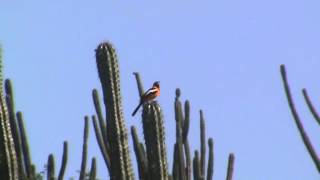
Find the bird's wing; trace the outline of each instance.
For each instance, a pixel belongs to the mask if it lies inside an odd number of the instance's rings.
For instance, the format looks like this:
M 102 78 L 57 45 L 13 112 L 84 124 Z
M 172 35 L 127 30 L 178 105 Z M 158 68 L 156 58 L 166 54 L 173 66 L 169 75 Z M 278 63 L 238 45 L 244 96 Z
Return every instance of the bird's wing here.
M 150 94 L 151 94 L 157 91 L 157 88 L 155 87 L 153 87 L 149 89 L 144 93 L 144 96 Z

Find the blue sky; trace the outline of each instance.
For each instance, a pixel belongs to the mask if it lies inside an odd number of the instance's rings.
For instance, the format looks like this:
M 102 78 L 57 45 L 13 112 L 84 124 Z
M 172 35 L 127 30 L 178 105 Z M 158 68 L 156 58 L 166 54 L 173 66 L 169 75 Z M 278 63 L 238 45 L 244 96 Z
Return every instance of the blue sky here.
M 166 126 L 168 153 L 172 155 L 172 148 L 175 136 L 173 106 L 175 87 L 182 88 L 182 100 L 190 99 L 192 112 L 190 139 L 193 150 L 199 147 L 199 108 L 204 110 L 207 126 L 207 135 L 215 139 L 215 179 L 225 179 L 228 153 L 232 152 L 236 155 L 234 179 L 239 180 L 253 179 L 270 180 L 284 180 L 318 179 L 319 175 L 298 134 L 287 104 L 279 72 L 279 64 L 286 64 L 290 83 L 299 112 L 316 149 L 320 152 L 319 128 L 306 107 L 301 92 L 301 88 L 307 88 L 316 107 L 320 106 L 320 90 L 318 77 L 320 62 L 320 46 L 319 1 L 311 0 L 255 1 L 251 0 L 203 1 L 113 2 L 105 0 L 85 1 L 42 1 L 2 2 L 0 8 L 0 41 L 4 50 L 5 75 L 13 80 L 15 89 L 16 107 L 24 113 L 31 149 L 33 162 L 40 168 L 45 164 L 49 153 L 55 153 L 57 167 L 60 163 L 63 141 L 68 139 L 70 147 L 67 176 L 77 176 L 76 172 L 80 167 L 83 125 L 83 117 L 94 113 L 91 92 L 93 88 L 100 88 L 95 62 L 94 50 L 99 43 L 105 40 L 111 41 L 117 50 L 120 61 L 122 94 L 127 127 L 134 125 L 138 127 L 142 138 L 140 118 L 129 116 L 138 102 L 138 94 L 132 72 L 140 72 L 146 88 L 156 80 L 161 80 L 162 93 L 158 100 L 163 108 Z M 96 156 L 98 160 L 99 174 L 100 179 L 106 179 L 107 175 L 94 135 L 91 124 L 90 135 L 89 157 Z M 168 161 L 172 162 L 171 155 Z

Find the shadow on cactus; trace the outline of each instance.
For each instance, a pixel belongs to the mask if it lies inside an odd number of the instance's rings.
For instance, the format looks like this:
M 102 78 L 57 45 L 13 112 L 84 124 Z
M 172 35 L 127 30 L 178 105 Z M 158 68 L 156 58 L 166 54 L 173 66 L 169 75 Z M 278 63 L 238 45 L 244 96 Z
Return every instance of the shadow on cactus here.
M 212 138 L 206 139 L 205 130 L 205 122 L 203 112 L 200 110 L 200 151 L 196 150 L 192 159 L 188 138 L 190 119 L 190 101 L 185 101 L 183 110 L 180 99 L 181 91 L 177 89 L 174 104 L 175 110 L 176 132 L 176 143 L 174 144 L 173 163 L 171 173 L 169 170 L 166 147 L 164 121 L 161 108 L 157 101 L 151 101 L 143 104 L 142 117 L 144 143 L 139 139 L 136 128 L 132 125 L 131 130 L 134 151 L 136 156 L 139 179 L 144 180 L 152 179 L 157 180 L 165 180 L 169 179 L 178 180 L 195 180 L 213 179 L 214 161 L 214 150 Z M 111 43 L 107 42 L 100 43 L 96 50 L 96 61 L 103 94 L 104 110 L 104 114 L 101 105 L 99 95 L 97 90 L 93 89 L 92 94 L 96 115 L 91 116 L 97 141 L 104 161 L 109 171 L 110 180 L 130 180 L 134 178 L 129 150 L 127 131 L 123 114 L 120 87 L 120 76 L 117 56 L 114 48 Z M 226 180 L 232 180 L 234 160 L 234 155 L 230 153 Z M 137 82 L 140 98 L 144 92 L 143 85 L 138 72 L 134 73 Z M 206 158 L 207 142 L 209 149 L 208 158 Z

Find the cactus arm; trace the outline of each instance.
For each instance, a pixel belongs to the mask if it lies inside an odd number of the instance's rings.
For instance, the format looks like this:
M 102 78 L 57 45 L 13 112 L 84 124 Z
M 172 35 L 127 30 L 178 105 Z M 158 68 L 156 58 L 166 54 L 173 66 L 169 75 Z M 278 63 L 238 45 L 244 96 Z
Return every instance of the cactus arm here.
M 92 158 L 91 166 L 90 171 L 90 175 L 89 180 L 96 180 L 96 176 L 97 172 L 96 167 L 96 158 Z
M 88 144 L 89 128 L 89 117 L 87 116 L 85 116 L 84 127 L 83 145 L 82 152 L 82 156 L 81 167 L 79 180 L 85 180 L 86 169 L 87 159 L 87 152 Z
M 27 177 L 32 178 L 33 176 L 32 177 L 31 167 L 32 163 L 31 162 L 31 158 L 29 149 L 29 145 L 27 136 L 26 131 L 24 125 L 23 116 L 22 112 L 18 111 L 16 114 L 18 124 L 20 135 L 21 143 L 22 147 L 22 151 L 24 163 L 25 169 L 27 176 Z
M 66 141 L 64 141 L 63 146 L 63 152 L 61 166 L 58 177 L 58 180 L 63 180 L 64 178 L 64 176 L 65 172 L 68 159 L 68 142 Z
M 93 89 L 92 92 L 92 96 L 94 104 L 94 105 L 98 119 L 99 123 L 100 131 L 102 135 L 103 141 L 106 145 L 107 146 L 109 146 L 107 138 L 106 127 L 105 121 L 104 120 L 104 116 L 103 118 L 99 97 L 98 91 L 95 89 Z M 105 149 L 108 151 L 109 154 L 109 148 Z
M 297 127 L 299 131 L 301 137 L 312 159 L 318 171 L 319 173 L 320 171 L 320 160 L 306 132 L 305 131 L 304 127 L 298 114 L 294 104 L 290 89 L 287 78 L 286 70 L 284 65 L 281 65 L 280 68 L 282 79 L 289 106 L 290 109 Z
M 214 162 L 214 148 L 213 150 L 214 146 L 212 137 L 211 139 L 210 137 L 208 141 L 209 151 L 208 165 L 207 170 L 207 180 L 212 180 L 213 178 Z
M 6 99 L 9 115 L 10 123 L 12 131 L 13 138 L 15 147 L 15 150 L 17 155 L 18 171 L 19 175 L 19 179 L 25 179 L 26 174 L 24 170 L 24 166 L 23 162 L 21 142 L 19 129 L 16 118 L 15 111 L 14 98 L 12 84 L 10 79 L 6 79 L 5 81 L 5 85 Z
M 314 118 L 318 123 L 320 126 L 320 117 L 314 106 L 311 101 L 306 89 L 303 89 L 302 92 L 307 105 Z
M 54 158 L 53 154 L 51 154 L 48 156 L 47 169 L 47 180 L 55 180 L 55 167 Z
M 131 131 L 132 137 L 134 148 L 134 149 L 136 156 L 137 163 L 138 167 L 139 177 L 140 180 L 146 180 L 148 176 L 147 171 L 148 173 L 147 166 L 146 164 L 145 164 L 147 160 L 145 155 L 143 151 L 141 145 L 140 147 L 140 142 L 137 134 L 136 129 L 133 125 L 131 128 Z
M 233 153 L 230 153 L 229 155 L 228 162 L 227 175 L 226 180 L 232 180 L 233 176 L 234 165 L 235 157 Z
M 107 147 L 105 144 L 104 144 L 102 136 L 98 126 L 98 124 L 95 116 L 92 116 L 92 120 L 94 127 L 94 129 L 96 137 L 99 147 L 100 150 L 104 159 L 106 165 L 109 171 L 110 173 L 111 171 L 111 166 L 110 157 L 107 150 L 106 151 Z
M 204 111 L 200 110 L 200 135 L 201 149 L 200 166 L 200 168 L 201 176 L 205 177 L 205 167 L 206 151 L 206 144 L 205 127 L 205 122 L 203 114 L 203 112 Z
M 136 79 L 137 84 L 140 97 L 144 94 L 145 90 L 144 92 L 143 84 L 141 80 L 140 76 L 138 72 L 135 72 L 133 73 Z
M 200 178 L 200 172 L 201 174 L 200 169 L 199 154 L 200 153 L 196 150 L 194 154 L 193 163 L 193 174 L 194 180 L 199 180 Z
M 190 103 L 187 99 L 187 101 L 185 101 L 185 121 L 184 119 L 182 134 L 183 132 L 183 139 L 184 149 L 186 161 L 186 178 L 187 180 L 191 180 L 191 159 L 190 148 L 188 139 L 188 135 L 190 123 Z

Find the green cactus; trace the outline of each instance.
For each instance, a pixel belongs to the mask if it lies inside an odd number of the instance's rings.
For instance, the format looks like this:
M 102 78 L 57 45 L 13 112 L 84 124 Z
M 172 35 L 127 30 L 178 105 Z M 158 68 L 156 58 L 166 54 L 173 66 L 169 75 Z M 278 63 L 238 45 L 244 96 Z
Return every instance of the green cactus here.
M 143 104 L 143 108 L 142 119 L 144 132 L 144 136 L 146 147 L 148 163 L 149 171 L 149 178 L 157 179 L 161 180 L 165 180 L 168 178 L 167 163 L 166 150 L 164 130 L 163 121 L 163 117 L 161 113 L 161 109 L 159 105 L 156 101 L 152 101 L 152 102 Z
M 55 155 L 51 154 L 48 156 L 47 169 L 47 180 L 55 180 L 55 165 L 54 156 Z
M 96 180 L 96 176 L 97 172 L 96 167 L 96 158 L 92 158 L 90 172 L 89 176 L 89 180 Z
M 94 126 L 94 130 L 99 147 L 103 157 L 106 165 L 109 171 L 110 173 L 111 171 L 111 166 L 109 153 L 108 153 L 106 144 L 104 140 L 100 131 L 98 123 L 95 116 L 92 116 L 92 121 Z
M 315 166 L 319 173 L 320 173 L 320 158 L 319 158 L 315 149 L 312 144 L 310 139 L 302 123 L 302 121 L 296 109 L 291 92 L 288 81 L 286 72 L 285 65 L 281 65 L 280 68 L 281 75 L 285 92 L 290 110 L 291 110 L 292 115 L 301 137 L 304 144 L 313 161 Z M 320 124 L 319 116 L 311 102 L 306 90 L 304 88 L 302 91 L 307 104 L 310 110 L 316 121 Z
M 0 115 L 0 127 L 1 125 L 0 133 L 1 137 L 0 138 L 0 152 L 0 179 L 17 180 L 19 177 L 19 171 L 18 167 L 17 156 L 14 143 L 9 114 L 5 96 L 3 90 L 3 75 L 2 54 L 2 49 L 0 46 L 0 104 L 1 108 Z
M 68 159 L 68 142 L 66 141 L 64 141 L 63 146 L 63 152 L 61 165 L 58 177 L 58 180 L 63 180 L 64 178 L 64 176 L 65 172 Z
M 214 158 L 213 145 L 214 145 L 213 143 L 213 139 L 211 138 L 210 137 L 208 141 L 209 151 L 208 165 L 207 172 L 207 180 L 212 180 L 213 178 L 214 162 Z
M 228 162 L 227 175 L 226 180 L 232 180 L 233 176 L 234 165 L 234 161 L 235 157 L 233 153 L 230 153 L 229 155 Z
M 140 143 L 137 133 L 136 129 L 133 125 L 131 128 L 131 131 L 133 143 L 135 153 L 138 167 L 139 177 L 140 180 L 146 180 L 149 175 L 148 174 L 148 164 L 147 166 L 148 161 L 144 151 L 143 144 Z
M 203 112 L 200 110 L 200 151 L 196 150 L 192 159 L 188 137 L 190 122 L 190 102 L 186 100 L 183 107 L 180 99 L 181 93 L 180 89 L 176 89 L 176 95 L 174 103 L 176 128 L 176 141 L 174 146 L 172 174 L 168 173 L 167 153 L 165 137 L 164 121 L 161 109 L 157 101 L 146 102 L 143 106 L 142 119 L 144 142 L 140 141 L 134 126 L 131 127 L 131 132 L 134 150 L 136 157 L 139 175 L 139 179 L 146 180 L 150 179 L 161 180 L 191 180 L 192 176 L 196 180 L 212 180 L 214 167 L 213 141 L 210 137 L 207 145 L 205 133 L 205 123 Z M 111 180 L 134 180 L 134 177 L 128 145 L 128 136 L 123 115 L 120 88 L 119 68 L 115 50 L 109 42 L 100 43 L 96 50 L 96 61 L 100 80 L 102 87 L 104 107 L 105 114 L 103 114 L 100 102 L 98 91 L 93 89 L 92 94 L 96 115 L 92 115 L 92 121 L 96 138 L 104 160 L 109 172 Z M 5 94 L 3 91 L 2 75 L 0 73 L 0 107 L 0 179 L 17 180 L 34 180 L 40 177 L 31 161 L 28 141 L 21 112 L 15 112 L 12 85 L 10 80 L 5 80 Z M 90 173 L 86 173 L 89 129 L 89 117 L 85 116 L 82 157 L 81 167 L 79 180 L 83 180 L 87 179 L 96 180 L 96 159 L 92 157 Z M 61 166 L 57 179 L 62 180 L 66 169 L 68 154 L 68 144 L 65 140 L 63 144 L 63 152 Z M 51 180 L 55 179 L 55 172 L 54 157 L 52 153 L 48 157 L 47 179 Z M 232 180 L 234 161 L 234 155 L 230 154 L 228 163 L 227 180 Z M 140 98 L 144 92 L 143 85 L 140 78 L 139 73 L 134 73 L 137 82 Z M 206 146 L 209 147 L 207 164 L 206 168 Z M 306 100 L 311 111 L 311 100 Z M 0 51 L 0 67 L 1 65 L 1 53 Z M 305 98 L 308 98 L 305 91 Z
M 29 145 L 27 136 L 25 128 L 23 119 L 23 115 L 22 112 L 18 111 L 16 114 L 19 130 L 20 134 L 20 138 L 22 147 L 22 155 L 25 168 L 26 176 L 30 179 L 32 179 L 33 178 L 35 174 L 32 173 L 32 165 L 30 153 L 29 149 Z
M 80 175 L 79 180 L 85 180 L 86 171 L 87 157 L 88 146 L 87 143 L 88 145 L 89 128 L 89 120 L 88 116 L 85 116 L 84 130 L 83 141 L 82 157 L 81 166 Z

